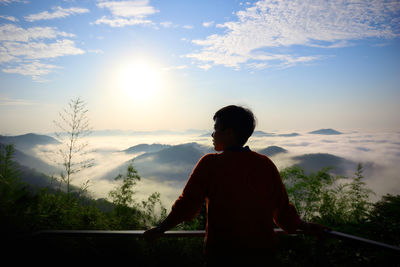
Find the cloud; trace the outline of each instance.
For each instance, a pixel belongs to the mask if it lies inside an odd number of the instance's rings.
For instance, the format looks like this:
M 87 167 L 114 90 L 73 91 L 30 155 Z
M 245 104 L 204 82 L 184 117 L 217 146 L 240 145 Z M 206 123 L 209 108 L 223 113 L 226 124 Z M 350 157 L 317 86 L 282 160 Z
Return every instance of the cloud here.
M 90 53 L 100 54 L 104 54 L 104 51 L 100 49 L 92 49 L 87 51 Z
M 210 27 L 214 25 L 214 21 L 207 21 L 209 22 L 204 22 L 202 23 L 203 27 Z
M 152 21 L 148 20 L 139 19 L 135 19 L 115 18 L 111 18 L 111 19 L 104 16 L 103 17 L 97 20 L 96 20 L 95 24 L 107 24 L 112 27 L 120 27 L 136 25 L 153 24 Z
M 0 26 L 0 41 L 9 41 L 26 42 L 37 39 L 53 39 L 60 36 L 63 37 L 73 37 L 75 35 L 64 32 L 59 31 L 53 27 L 33 27 L 25 29 L 16 25 L 12 24 L 6 24 Z
M 202 47 L 200 51 L 185 55 L 202 63 L 238 68 L 242 64 L 250 61 L 265 62 L 273 62 L 278 66 L 292 66 L 297 64 L 321 59 L 320 55 L 296 55 L 292 53 L 281 54 L 275 51 L 282 47 L 302 46 L 326 48 L 336 48 L 351 45 L 349 41 L 370 38 L 394 38 L 400 36 L 398 15 L 400 10 L 400 6 L 397 1 L 276 1 L 264 0 L 255 3 L 247 8 L 236 13 L 237 20 L 215 25 L 225 31 L 221 34 L 212 34 L 205 39 L 193 40 L 193 43 Z
M 1 97 L 0 95 L 0 106 L 27 106 L 36 105 L 38 104 L 30 100 L 20 99 L 15 99 L 7 97 Z
M 16 3 L 29 3 L 29 1 L 23 0 L 0 0 L 0 4 L 9 5 L 7 4 Z
M 41 82 L 43 82 L 47 80 L 41 78 L 41 76 L 51 73 L 55 69 L 61 68 L 59 66 L 48 64 L 41 63 L 38 61 L 33 61 L 31 62 L 23 63 L 18 65 L 14 67 L 3 68 L 2 71 L 6 73 L 12 73 L 19 74 L 27 76 L 31 76 L 33 80 Z
M 0 19 L 3 19 L 8 20 L 13 22 L 17 22 L 18 20 L 18 19 L 12 16 L 2 15 L 0 15 Z
M 166 21 L 164 22 L 160 22 L 160 25 L 165 28 L 173 28 L 171 27 L 175 28 L 179 26 L 170 21 Z
M 67 8 L 66 9 L 59 6 L 52 8 L 54 12 L 50 13 L 47 11 L 41 12 L 36 14 L 32 14 L 24 17 L 26 21 L 33 22 L 33 21 L 42 20 L 47 20 L 59 18 L 64 18 L 72 15 L 79 14 L 88 13 L 89 11 L 88 9 L 84 8 L 75 7 Z
M 95 24 L 106 24 L 112 27 L 122 27 L 132 25 L 149 24 L 153 24 L 152 20 L 144 19 L 148 16 L 160 12 L 150 5 L 148 0 L 138 0 L 136 1 L 119 1 L 121 2 L 113 1 L 102 1 L 97 4 L 98 7 L 107 9 L 111 12 L 112 16 L 111 18 L 104 16 L 96 21 Z
M 400 157 L 400 132 L 380 132 L 376 131 L 366 132 L 342 131 L 343 135 L 333 135 L 329 136 L 308 134 L 309 131 L 299 131 L 300 135 L 294 136 L 280 136 L 278 130 L 274 136 L 252 136 L 249 141 L 249 145 L 252 150 L 257 151 L 275 145 L 286 149 L 288 153 L 278 153 L 270 157 L 280 170 L 300 162 L 295 157 L 310 154 L 324 153 L 323 157 L 333 158 L 340 157 L 355 164 L 342 164 L 338 167 L 346 168 L 346 176 L 353 177 L 356 163 L 363 162 L 365 182 L 377 194 L 372 200 L 377 200 L 385 193 L 400 194 L 400 181 L 397 176 L 400 170 L 398 164 Z M 117 135 L 88 137 L 87 139 L 96 152 L 93 156 L 97 164 L 92 168 L 85 170 L 74 178 L 74 184 L 78 185 L 90 178 L 91 182 L 91 189 L 97 197 L 106 197 L 108 192 L 113 188 L 114 184 L 111 180 L 115 176 L 111 175 L 105 179 L 105 174 L 134 157 L 135 155 L 118 152 L 134 145 L 145 143 L 151 144 L 155 143 L 176 145 L 188 142 L 196 142 L 207 146 L 211 146 L 211 140 L 182 134 L 171 139 L 171 136 L 149 135 L 142 139 L 138 136 L 123 136 Z M 186 165 L 174 163 L 172 154 L 164 155 L 168 162 L 164 162 L 154 157 L 137 157 L 133 164 L 138 170 L 142 178 L 141 185 L 138 184 L 138 194 L 144 197 L 155 191 L 161 192 L 161 197 L 168 208 L 181 192 L 190 172 L 195 164 L 195 160 Z M 188 155 L 182 154 L 184 160 L 189 159 Z M 148 163 L 147 174 L 143 166 Z M 172 180 L 175 176 L 174 181 L 166 181 L 168 177 Z M 126 167 L 120 171 L 126 172 Z M 180 178 L 175 175 L 181 173 Z M 309 145 L 303 146 L 306 142 Z M 207 153 L 210 151 L 201 151 Z
M 180 65 L 176 66 L 172 66 L 161 69 L 164 71 L 179 70 L 187 69 L 189 67 L 186 65 Z
M 191 29 L 195 28 L 191 25 L 185 25 L 183 26 L 182 27 L 182 28 L 187 29 Z
M 63 56 L 85 54 L 83 50 L 75 46 L 75 42 L 65 37 L 73 37 L 75 35 L 60 31 L 53 27 L 39 27 L 23 28 L 12 24 L 0 25 L 0 62 L 3 72 L 8 73 L 15 73 L 32 77 L 35 81 L 43 81 L 40 77 L 52 72 L 61 67 L 41 61 L 45 59 L 52 59 Z M 56 39 L 60 37 L 62 39 Z
M 202 69 L 207 71 L 209 69 L 213 66 L 209 64 L 205 64 L 203 65 L 198 65 L 198 67 Z
M 75 47 L 74 41 L 66 39 L 61 40 L 56 40 L 55 42 L 47 44 L 43 42 L 31 42 L 27 43 L 13 42 L 7 42 L 2 45 L 7 50 L 10 55 L 30 59 L 56 58 L 57 57 L 69 55 L 77 55 L 85 53 L 80 49 Z

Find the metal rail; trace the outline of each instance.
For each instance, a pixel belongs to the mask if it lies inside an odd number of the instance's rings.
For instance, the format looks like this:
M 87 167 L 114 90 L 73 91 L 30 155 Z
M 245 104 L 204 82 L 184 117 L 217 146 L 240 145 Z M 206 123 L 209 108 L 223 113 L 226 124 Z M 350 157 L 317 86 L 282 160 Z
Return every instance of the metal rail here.
M 53 236 L 51 235 L 74 237 L 96 237 L 100 236 L 115 237 L 142 237 L 144 230 L 131 230 L 119 231 L 97 230 L 45 230 L 34 233 L 33 236 Z M 330 236 L 347 239 L 372 245 L 378 246 L 383 248 L 395 250 L 400 252 L 400 247 L 391 245 L 385 243 L 372 240 L 360 237 L 339 232 L 336 231 L 326 230 L 325 233 Z M 182 230 L 180 231 L 166 231 L 164 234 L 165 237 L 205 237 L 205 230 Z M 273 230 L 278 234 L 283 234 L 285 233 L 282 229 L 276 228 Z M 295 235 L 303 233 L 300 230 Z

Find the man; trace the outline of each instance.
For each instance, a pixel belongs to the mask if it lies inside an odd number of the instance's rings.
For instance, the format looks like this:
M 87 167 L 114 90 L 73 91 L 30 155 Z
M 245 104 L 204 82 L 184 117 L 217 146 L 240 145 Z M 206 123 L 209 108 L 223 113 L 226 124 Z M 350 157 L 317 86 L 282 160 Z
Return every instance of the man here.
M 182 193 L 173 205 L 170 213 L 164 221 L 157 227 L 149 230 L 144 233 L 145 238 L 151 240 L 161 237 L 164 232 L 172 228 L 181 222 L 193 219 L 199 212 L 205 201 L 207 209 L 207 215 L 206 234 L 204 244 L 205 258 L 207 266 L 235 265 L 242 266 L 269 265 L 273 264 L 273 252 L 276 240 L 273 226 L 274 222 L 287 233 L 294 233 L 298 228 L 309 234 L 322 234 L 323 227 L 319 225 L 305 222 L 301 220 L 294 206 L 288 201 L 288 197 L 278 171 L 273 162 L 267 157 L 252 151 L 245 144 L 255 129 L 255 119 L 253 113 L 249 110 L 239 106 L 231 105 L 223 108 L 216 112 L 213 118 L 215 122 L 213 135 L 213 144 L 215 150 L 223 153 L 208 154 L 202 157 L 193 171 Z

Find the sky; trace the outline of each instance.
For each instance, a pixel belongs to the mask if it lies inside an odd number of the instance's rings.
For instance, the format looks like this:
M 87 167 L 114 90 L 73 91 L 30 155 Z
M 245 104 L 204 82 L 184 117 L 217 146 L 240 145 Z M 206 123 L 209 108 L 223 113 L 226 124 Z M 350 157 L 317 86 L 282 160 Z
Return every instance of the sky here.
M 92 129 L 116 129 L 142 131 L 162 130 L 211 129 L 213 124 L 212 117 L 216 110 L 228 104 L 243 105 L 252 109 L 257 117 L 259 130 L 313 130 L 323 128 L 381 130 L 400 131 L 400 40 L 400 1 L 322 1 L 227 1 L 223 0 L 195 1 L 163 1 L 159 0 L 113 1 L 96 0 L 68 1 L 0 0 L 0 134 L 46 133 L 55 131 L 53 121 L 70 100 L 79 97 L 87 103 Z

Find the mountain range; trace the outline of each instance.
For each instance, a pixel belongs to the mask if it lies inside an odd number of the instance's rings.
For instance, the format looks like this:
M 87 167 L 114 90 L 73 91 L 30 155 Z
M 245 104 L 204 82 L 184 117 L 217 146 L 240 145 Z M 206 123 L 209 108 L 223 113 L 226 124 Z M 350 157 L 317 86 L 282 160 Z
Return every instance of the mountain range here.
M 121 151 L 127 154 L 132 154 L 132 160 L 123 163 L 98 178 L 110 180 L 114 179 L 117 175 L 126 173 L 128 165 L 132 163 L 142 177 L 158 181 L 168 181 L 181 183 L 186 181 L 199 159 L 204 155 L 208 153 L 215 153 L 212 147 L 204 146 L 194 142 L 179 145 L 157 144 L 141 144 L 133 146 Z M 25 174 L 24 179 L 30 183 L 43 185 L 49 182 L 49 178 L 41 173 L 58 173 L 59 169 L 46 163 L 39 158 L 24 152 L 29 151 L 37 145 L 56 144 L 59 142 L 50 136 L 31 134 L 17 136 L 0 136 L 0 149 L 3 150 L 5 145 L 12 143 L 15 145 L 14 159 L 19 165 Z M 325 167 L 332 167 L 331 173 L 339 175 L 346 175 L 350 169 L 353 173 L 356 168 L 356 163 L 341 157 L 325 153 L 316 153 L 290 157 L 290 151 L 278 146 L 270 146 L 256 151 L 269 157 L 273 157 L 277 155 L 285 155 L 295 162 L 299 166 L 303 167 L 306 172 L 315 172 L 320 170 Z M 323 129 L 313 132 L 319 132 L 319 134 L 332 134 L 337 131 L 330 129 Z M 272 134 L 261 132 L 257 132 L 258 135 L 270 136 Z M 292 133 L 287 136 L 297 135 L 297 133 Z
M 15 136 L 4 136 L 0 135 L 0 143 L 5 144 L 14 144 L 14 147 L 18 149 L 23 151 L 26 150 L 30 150 L 36 146 L 39 145 L 57 144 L 61 143 L 52 137 L 45 135 L 40 135 L 32 133 L 27 134 Z
M 124 174 L 129 164 L 132 164 L 138 170 L 139 174 L 143 177 L 161 182 L 162 181 L 180 182 L 181 183 L 187 180 L 191 172 L 200 158 L 207 153 L 215 153 L 211 147 L 202 146 L 196 143 L 185 144 L 170 146 L 165 145 L 165 148 L 157 151 L 144 153 L 124 163 L 112 170 L 101 178 L 111 180 L 119 174 Z M 316 172 L 327 167 L 331 167 L 330 173 L 337 175 L 348 175 L 350 171 L 355 172 L 357 164 L 347 159 L 330 154 L 324 153 L 313 153 L 290 157 L 293 162 L 304 169 L 306 173 Z M 266 148 L 257 150 L 258 153 L 271 157 L 281 154 L 288 154 L 288 150 L 278 146 L 270 146 Z M 139 148 L 139 147 L 148 148 L 153 145 L 142 144 L 134 147 Z M 161 144 L 155 144 L 155 148 L 161 148 Z
M 321 129 L 309 132 L 309 134 L 313 134 L 330 135 L 338 135 L 342 134 L 342 133 L 333 129 L 327 128 L 329 129 Z

